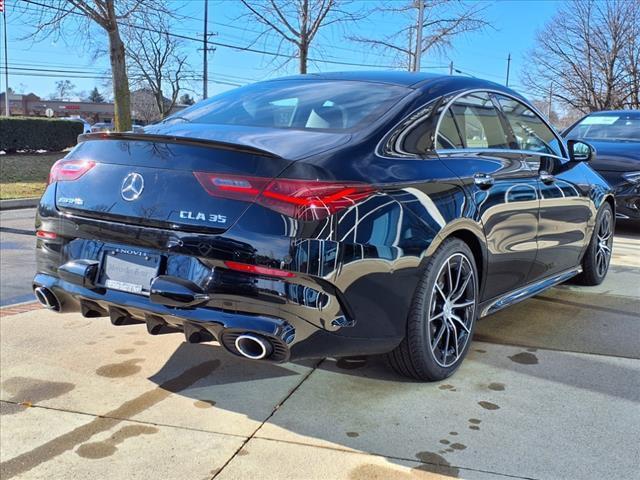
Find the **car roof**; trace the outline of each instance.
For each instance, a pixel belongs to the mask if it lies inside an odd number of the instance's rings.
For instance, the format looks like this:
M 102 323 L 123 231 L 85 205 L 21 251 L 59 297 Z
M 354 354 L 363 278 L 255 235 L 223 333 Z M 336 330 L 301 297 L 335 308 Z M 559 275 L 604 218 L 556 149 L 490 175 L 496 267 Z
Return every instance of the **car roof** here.
M 640 118 L 640 110 L 624 109 L 626 110 L 611 110 L 592 112 L 587 116 L 608 115 L 624 115 L 628 116 L 632 118 Z
M 414 89 L 420 89 L 434 95 L 438 92 L 439 94 L 466 89 L 484 89 L 501 91 L 523 99 L 524 97 L 503 85 L 476 77 L 462 76 L 455 76 L 443 74 L 421 72 L 397 71 L 348 71 L 304 74 L 277 78 L 266 82 L 287 80 L 330 81 L 352 81 L 387 84 Z
M 281 77 L 273 80 L 333 80 L 356 81 L 391 84 L 400 86 L 411 87 L 426 81 L 447 77 L 447 75 L 420 72 L 398 71 L 342 71 L 340 72 L 310 73 L 310 74 Z

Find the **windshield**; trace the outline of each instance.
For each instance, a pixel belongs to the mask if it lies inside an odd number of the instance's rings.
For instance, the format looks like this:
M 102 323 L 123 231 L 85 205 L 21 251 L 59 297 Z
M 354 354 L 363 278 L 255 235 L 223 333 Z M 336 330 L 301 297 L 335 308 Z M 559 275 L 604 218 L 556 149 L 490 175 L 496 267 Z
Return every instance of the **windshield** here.
M 613 113 L 588 115 L 575 126 L 571 130 L 566 136 L 570 139 L 604 140 L 627 141 L 640 141 L 640 115 L 621 112 L 617 113 Z
M 220 94 L 179 112 L 167 119 L 162 123 L 174 123 L 185 122 L 205 124 L 236 125 L 290 129 L 345 130 L 354 129 L 367 124 L 384 113 L 411 91 L 398 86 L 362 82 L 342 81 L 280 80 L 253 84 Z

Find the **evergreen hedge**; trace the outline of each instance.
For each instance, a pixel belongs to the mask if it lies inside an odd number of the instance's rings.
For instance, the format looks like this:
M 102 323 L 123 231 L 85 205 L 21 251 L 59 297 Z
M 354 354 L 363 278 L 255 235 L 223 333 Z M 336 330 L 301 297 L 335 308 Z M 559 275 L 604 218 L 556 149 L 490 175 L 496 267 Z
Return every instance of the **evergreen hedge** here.
M 46 150 L 52 152 L 57 152 L 76 145 L 78 135 L 82 134 L 84 129 L 82 122 L 56 119 L 29 117 L 0 117 L 0 150 L 10 153 L 21 150 L 27 151 Z

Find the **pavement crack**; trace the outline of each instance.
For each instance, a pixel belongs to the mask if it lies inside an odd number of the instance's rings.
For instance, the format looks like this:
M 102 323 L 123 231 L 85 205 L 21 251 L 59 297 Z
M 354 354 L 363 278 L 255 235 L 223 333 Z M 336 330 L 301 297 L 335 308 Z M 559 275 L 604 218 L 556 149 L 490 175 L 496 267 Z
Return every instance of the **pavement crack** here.
M 94 419 L 98 418 L 123 422 L 167 428 L 204 433 L 226 436 L 237 438 L 246 438 L 244 435 L 218 431 L 186 426 L 157 422 L 146 421 L 137 419 L 122 417 L 117 417 L 106 414 L 103 415 L 95 413 L 49 406 L 37 404 L 32 404 L 25 407 L 28 408 L 37 408 L 51 411 L 68 413 L 90 417 Z M 9 400 L 0 399 L 0 403 L 26 406 L 21 402 L 17 402 Z
M 326 445 L 308 443 L 289 440 L 278 439 L 266 437 L 257 437 L 257 439 L 270 442 L 314 448 L 364 456 L 373 456 L 400 462 L 409 462 L 418 463 L 442 467 L 443 465 L 439 463 L 426 461 L 410 457 L 405 457 L 385 454 L 372 451 L 363 451 L 346 448 L 342 448 Z M 485 473 L 497 476 L 522 480 L 541 480 L 537 477 L 533 477 L 504 473 L 492 470 L 482 469 L 451 464 L 447 467 L 473 472 Z
M 254 438 L 257 433 L 275 414 L 286 402 L 302 385 L 319 367 L 325 360 L 324 358 L 318 361 L 288 393 L 283 399 L 275 405 L 271 412 L 243 442 L 237 450 L 233 454 L 216 472 L 210 479 L 213 480 L 220 475 L 220 474 L 249 442 Z
M 15 234 L 32 236 L 35 235 L 35 231 L 31 230 L 27 230 L 9 227 L 0 227 L 0 232 L 11 233 Z
M 185 390 L 202 378 L 208 375 L 219 367 L 219 361 L 212 360 L 193 366 L 158 386 L 126 402 L 103 416 L 95 418 L 91 421 L 38 446 L 31 450 L 0 463 L 0 469 L 5 480 L 19 476 L 86 442 L 97 434 L 111 429 L 120 423 L 148 409 L 170 396 L 173 392 Z
M 547 346 L 543 347 L 535 344 L 528 344 L 515 342 L 506 340 L 502 340 L 495 338 L 490 335 L 475 333 L 473 339 L 474 342 L 479 342 L 494 345 L 498 345 L 510 347 L 527 348 L 534 348 L 540 351 L 545 351 L 580 355 L 602 357 L 638 360 L 640 357 L 632 356 L 628 356 L 609 353 L 590 352 L 549 347 Z

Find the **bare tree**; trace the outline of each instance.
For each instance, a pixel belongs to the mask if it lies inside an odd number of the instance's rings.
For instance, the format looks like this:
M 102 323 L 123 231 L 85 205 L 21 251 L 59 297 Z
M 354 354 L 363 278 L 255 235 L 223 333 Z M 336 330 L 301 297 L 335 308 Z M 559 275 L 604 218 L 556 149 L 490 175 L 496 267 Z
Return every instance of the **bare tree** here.
M 401 16 L 405 18 L 405 27 L 396 32 L 381 38 L 376 38 L 361 36 L 348 36 L 350 40 L 369 45 L 375 49 L 396 52 L 398 63 L 410 71 L 416 71 L 419 62 L 416 62 L 417 57 L 431 51 L 441 52 L 450 47 L 454 38 L 475 31 L 480 31 L 491 26 L 490 22 L 484 18 L 486 5 L 477 2 L 467 3 L 456 0 L 423 0 L 423 14 L 422 25 L 419 24 L 420 0 L 415 0 L 398 5 L 395 1 L 385 3 L 379 10 L 382 14 Z
M 137 90 L 133 91 L 131 97 L 132 115 L 135 120 L 147 124 L 153 123 L 162 119 L 157 105 L 155 96 L 153 92 L 147 88 Z
M 76 86 L 69 80 L 61 80 L 55 82 L 55 91 L 49 96 L 51 100 L 68 100 L 74 93 Z
M 628 106 L 636 108 L 640 108 L 640 2 L 636 2 L 635 8 L 631 8 L 627 13 L 629 16 L 626 23 L 629 29 L 626 43 L 623 48 L 623 64 L 625 72 L 629 79 L 629 99 Z
M 143 30 L 135 28 L 127 28 L 127 53 L 129 60 L 129 69 L 133 84 L 152 92 L 160 119 L 166 117 L 177 102 L 183 84 L 194 72 L 188 72 L 187 55 L 182 52 L 180 41 L 170 35 L 168 26 L 161 17 L 155 19 L 153 30 Z
M 310 49 L 320 30 L 333 24 L 343 24 L 360 20 L 366 16 L 367 12 L 363 10 L 354 10 L 350 8 L 351 0 L 267 0 L 257 2 L 253 0 L 240 0 L 248 11 L 248 15 L 264 27 L 263 31 L 256 40 L 265 35 L 275 35 L 279 40 L 278 53 L 282 52 L 286 43 L 295 48 L 295 55 L 291 55 L 289 59 L 298 58 L 299 62 L 299 72 L 306 75 Z
M 526 56 L 530 67 L 523 75 L 523 82 L 530 90 L 532 95 L 544 97 L 550 94 L 565 105 L 584 113 L 599 110 L 640 107 L 639 97 L 640 79 L 640 0 L 573 0 L 561 7 L 555 16 L 537 35 L 535 48 Z
M 29 4 L 35 8 L 36 26 L 32 36 L 43 36 L 54 35 L 61 37 L 68 35 L 77 35 L 90 39 L 93 27 L 97 27 L 107 35 L 108 39 L 115 109 L 115 127 L 119 132 L 131 129 L 130 93 L 125 58 L 125 48 L 120 33 L 121 25 L 145 25 L 144 20 L 149 13 L 168 12 L 163 1 L 156 0 L 40 0 Z M 66 26 L 72 27 L 65 31 Z

